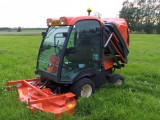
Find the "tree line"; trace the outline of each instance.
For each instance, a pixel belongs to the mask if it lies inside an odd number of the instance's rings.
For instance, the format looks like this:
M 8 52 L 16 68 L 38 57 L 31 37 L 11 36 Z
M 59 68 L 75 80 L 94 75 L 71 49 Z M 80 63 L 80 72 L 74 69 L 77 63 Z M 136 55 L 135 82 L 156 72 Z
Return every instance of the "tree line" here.
M 156 33 L 160 34 L 160 0 L 134 0 L 133 2 L 129 2 L 129 0 L 125 0 L 122 5 L 122 8 L 119 15 L 120 18 L 125 18 L 128 24 L 130 30 L 133 31 L 140 32 L 144 32 L 149 34 L 152 33 Z
M 13 28 L 7 27 L 0 27 L 0 31 L 5 31 L 10 32 L 15 31 L 20 32 L 24 30 L 46 30 L 46 28 L 36 27 L 38 28 L 27 28 L 17 27 Z

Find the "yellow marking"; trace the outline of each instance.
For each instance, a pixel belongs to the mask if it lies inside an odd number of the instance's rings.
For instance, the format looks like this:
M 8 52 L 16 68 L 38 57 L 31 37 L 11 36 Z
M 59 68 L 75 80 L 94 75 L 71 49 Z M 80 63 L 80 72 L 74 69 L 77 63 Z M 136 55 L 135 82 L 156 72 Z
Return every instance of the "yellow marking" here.
M 60 25 L 60 21 L 59 20 L 55 20 L 53 21 L 52 22 L 52 26 L 59 26 Z
M 19 95 L 22 96 L 23 94 L 22 90 L 19 90 Z
M 70 108 L 74 107 L 74 104 L 68 104 L 69 109 Z

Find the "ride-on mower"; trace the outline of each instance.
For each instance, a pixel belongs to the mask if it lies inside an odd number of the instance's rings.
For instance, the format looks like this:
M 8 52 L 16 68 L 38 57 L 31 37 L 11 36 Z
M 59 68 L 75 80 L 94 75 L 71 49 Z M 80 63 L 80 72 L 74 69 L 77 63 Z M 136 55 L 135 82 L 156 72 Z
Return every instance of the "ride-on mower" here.
M 77 102 L 77 98 L 82 97 L 88 97 L 95 92 L 95 88 L 100 86 L 108 81 L 109 83 L 122 84 L 123 82 L 123 77 L 118 74 L 112 74 L 115 69 L 119 69 L 123 67 L 127 62 L 128 51 L 129 43 L 129 32 L 127 24 L 125 20 L 121 18 L 111 19 L 107 18 L 101 19 L 95 16 L 80 16 L 76 17 L 60 17 L 59 19 L 51 18 L 47 19 L 47 23 L 48 27 L 46 31 L 42 33 L 43 38 L 40 47 L 37 60 L 37 64 L 35 73 L 39 75 L 39 77 L 32 79 L 13 81 L 7 82 L 7 88 L 12 88 L 11 85 L 16 85 L 18 90 L 19 100 L 27 103 L 29 108 L 33 110 L 36 109 L 47 112 L 52 112 L 56 117 L 64 113 L 73 113 Z

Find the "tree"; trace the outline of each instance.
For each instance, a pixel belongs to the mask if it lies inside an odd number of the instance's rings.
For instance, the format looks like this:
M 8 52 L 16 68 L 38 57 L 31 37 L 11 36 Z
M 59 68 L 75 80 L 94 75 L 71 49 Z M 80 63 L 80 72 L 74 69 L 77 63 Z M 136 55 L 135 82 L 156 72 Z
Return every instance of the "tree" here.
M 102 14 L 101 13 L 97 11 L 98 12 L 94 12 L 93 15 L 98 17 L 99 18 L 103 17 L 102 16 Z
M 138 9 L 136 6 L 135 8 L 133 2 L 130 2 L 127 0 L 123 2 L 123 6 L 120 12 L 119 17 L 121 18 L 125 18 L 131 31 L 134 31 L 135 30 L 136 22 L 137 19 L 135 19 L 135 16 L 138 16 L 136 14 L 138 13 L 136 12 Z
M 119 15 L 119 17 L 125 18 L 127 22 L 130 29 L 130 30 L 134 31 L 138 31 L 140 32 L 144 30 L 144 26 L 145 28 L 145 32 L 148 25 L 149 27 L 152 24 L 156 25 L 157 24 L 160 22 L 160 0 L 134 0 L 134 2 L 130 2 L 127 0 L 125 1 L 124 1 L 122 5 L 123 5 Z M 151 30 L 152 32 L 155 30 Z M 155 29 L 154 27 L 151 28 Z
M 22 28 L 20 27 L 18 27 L 17 32 L 21 32 L 22 30 Z
M 154 29 L 154 24 L 150 22 L 146 23 L 144 25 L 144 31 L 148 34 L 149 34 L 153 33 Z
M 156 29 L 156 33 L 160 34 L 160 21 L 158 24 L 157 22 Z

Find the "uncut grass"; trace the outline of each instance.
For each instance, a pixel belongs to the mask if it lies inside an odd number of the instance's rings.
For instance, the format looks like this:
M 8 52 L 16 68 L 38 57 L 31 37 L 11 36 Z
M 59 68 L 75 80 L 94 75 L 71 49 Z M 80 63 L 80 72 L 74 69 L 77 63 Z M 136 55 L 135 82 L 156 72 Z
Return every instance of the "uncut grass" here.
M 0 82 L 1 80 L 0 87 L 0 109 L 1 107 L 0 114 L 0 120 L 5 119 L 9 120 L 22 119 L 26 120 L 31 119 L 41 119 L 44 117 L 49 116 L 48 118 L 52 118 L 49 115 L 44 115 L 44 113 L 38 113 L 34 115 L 27 109 L 25 104 L 23 104 L 19 103 L 17 96 L 17 92 L 16 91 L 8 92 L 4 89 L 6 81 L 15 80 L 25 79 L 34 77 L 34 73 L 36 65 L 36 61 L 37 57 L 38 49 L 40 45 L 41 37 L 39 36 L 0 36 L 1 47 L 0 48 Z M 53 115 L 52 117 L 53 120 Z
M 0 78 L 3 82 L 3 83 L 7 80 L 21 79 L 33 77 L 36 64 L 37 55 L 38 53 L 38 49 L 40 45 L 41 37 L 29 36 L 0 36 L 1 45 L 0 50 L 0 67 L 1 71 L 0 74 L 1 78 Z M 5 85 L 4 84 L 0 84 L 3 85 Z
M 160 45 L 159 43 L 160 39 L 160 35 L 145 35 L 133 34 L 131 36 L 130 51 L 128 63 L 125 68 L 120 70 L 116 70 L 116 73 L 119 73 L 124 76 L 125 80 L 125 84 L 122 86 L 117 86 L 106 84 L 96 90 L 96 93 L 87 99 L 79 99 L 74 116 L 65 116 L 61 119 L 93 120 L 118 120 L 126 120 L 131 119 L 141 120 L 160 119 L 160 68 L 159 70 L 160 62 L 159 63 L 160 55 Z M 1 79 L 0 88 L 1 86 L 0 92 L 2 93 L 0 96 L 0 107 L 3 108 L 0 112 L 0 119 L 20 119 L 24 120 L 35 119 L 53 119 L 52 115 L 40 112 L 36 112 L 36 114 L 32 114 L 27 108 L 26 110 L 26 105 L 18 102 L 16 92 L 8 92 L 4 91 L 5 82 L 8 80 L 15 80 L 20 79 L 33 78 L 34 74 L 38 50 L 41 39 L 41 36 L 0 36 L 1 45 L 0 50 L 0 81 Z
M 41 120 L 45 118 L 45 120 L 53 120 L 54 118 L 53 114 L 44 113 L 39 111 L 36 111 L 34 115 L 28 108 L 27 110 L 27 105 L 18 101 L 18 96 L 15 88 L 12 92 L 7 91 L 5 88 L 6 81 L 17 80 L 34 78 L 35 76 L 34 72 L 35 72 L 37 56 L 39 48 L 41 41 L 41 36 L 30 36 L 26 35 L 28 36 L 0 36 L 1 47 L 0 48 L 0 82 L 0 109 L 1 107 L 0 114 L 0 120 L 16 120 L 14 119 L 21 120 Z M 60 119 L 64 120 L 63 119 L 67 118 L 68 120 L 73 118 L 72 116 L 64 115 L 65 116 Z

